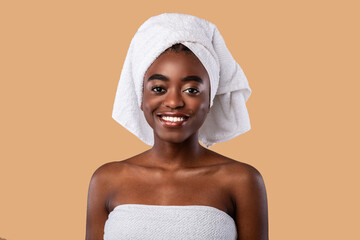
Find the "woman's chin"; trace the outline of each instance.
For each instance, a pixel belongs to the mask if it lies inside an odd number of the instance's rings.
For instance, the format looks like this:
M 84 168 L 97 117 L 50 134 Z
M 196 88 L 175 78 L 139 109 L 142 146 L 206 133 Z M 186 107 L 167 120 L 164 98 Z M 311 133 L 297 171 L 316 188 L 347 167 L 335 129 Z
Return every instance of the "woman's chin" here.
M 162 142 L 166 142 L 176 144 L 184 143 L 188 141 L 191 136 L 185 136 L 182 131 L 178 133 L 168 133 L 160 135 L 157 135 L 158 140 L 160 140 Z

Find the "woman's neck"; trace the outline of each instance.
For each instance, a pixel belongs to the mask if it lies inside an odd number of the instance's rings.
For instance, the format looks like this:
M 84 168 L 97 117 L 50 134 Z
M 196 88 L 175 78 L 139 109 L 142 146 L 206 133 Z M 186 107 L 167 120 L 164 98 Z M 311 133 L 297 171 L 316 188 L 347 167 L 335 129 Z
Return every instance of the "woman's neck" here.
M 197 135 L 194 135 L 185 141 L 181 143 L 177 143 L 167 142 L 162 140 L 155 137 L 154 146 L 148 152 L 149 159 L 148 160 L 160 167 L 170 170 L 175 170 L 192 166 L 203 156 L 206 151 L 206 149 L 199 144 Z

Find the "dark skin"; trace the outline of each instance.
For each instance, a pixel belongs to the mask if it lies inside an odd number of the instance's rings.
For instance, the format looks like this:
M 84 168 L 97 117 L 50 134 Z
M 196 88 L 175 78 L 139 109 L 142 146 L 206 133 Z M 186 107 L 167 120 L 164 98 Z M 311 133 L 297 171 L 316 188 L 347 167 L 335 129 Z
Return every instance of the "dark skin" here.
M 109 213 L 117 206 L 123 204 L 170 205 L 202 205 L 214 207 L 229 214 L 235 221 L 239 240 L 268 240 L 268 216 L 266 190 L 262 176 L 255 168 L 249 165 L 223 156 L 201 146 L 198 141 L 198 130 L 204 121 L 209 110 L 210 83 L 208 75 L 204 67 L 195 55 L 191 53 L 167 51 L 158 57 L 146 72 L 144 79 L 144 86 L 143 99 L 141 108 L 149 124 L 154 130 L 154 145 L 151 149 L 131 158 L 122 161 L 107 163 L 97 169 L 93 175 L 89 185 L 86 233 L 86 240 L 98 240 L 103 239 L 104 225 Z M 179 127 L 166 126 L 160 120 L 159 113 L 180 112 L 189 116 L 185 123 Z

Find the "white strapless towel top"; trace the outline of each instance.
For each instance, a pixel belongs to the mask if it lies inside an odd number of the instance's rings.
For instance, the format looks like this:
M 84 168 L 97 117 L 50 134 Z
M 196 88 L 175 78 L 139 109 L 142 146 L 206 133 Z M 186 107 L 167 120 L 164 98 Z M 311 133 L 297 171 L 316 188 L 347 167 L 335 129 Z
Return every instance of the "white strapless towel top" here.
M 237 240 L 237 235 L 236 225 L 233 218 L 225 212 L 214 207 L 202 205 L 186 205 L 182 206 L 176 205 L 156 205 L 134 204 L 123 204 L 115 207 L 113 211 L 109 213 L 104 229 L 104 240 L 146 240 L 151 239 L 158 240 L 216 240 Z

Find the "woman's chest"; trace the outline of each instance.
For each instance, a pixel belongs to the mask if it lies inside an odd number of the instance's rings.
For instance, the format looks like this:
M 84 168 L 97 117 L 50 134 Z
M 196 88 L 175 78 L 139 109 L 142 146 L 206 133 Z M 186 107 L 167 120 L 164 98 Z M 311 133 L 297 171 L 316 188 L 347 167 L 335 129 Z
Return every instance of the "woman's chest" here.
M 113 187 L 108 199 L 108 210 L 111 211 L 117 206 L 123 204 L 136 204 L 159 205 L 202 205 L 214 207 L 234 217 L 234 207 L 232 203 L 231 196 L 229 189 L 218 175 L 214 174 L 198 173 L 189 173 L 167 174 L 155 174 L 129 175 L 117 180 Z

